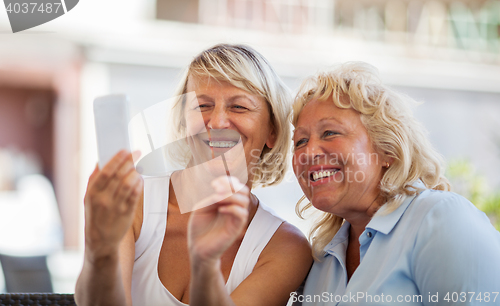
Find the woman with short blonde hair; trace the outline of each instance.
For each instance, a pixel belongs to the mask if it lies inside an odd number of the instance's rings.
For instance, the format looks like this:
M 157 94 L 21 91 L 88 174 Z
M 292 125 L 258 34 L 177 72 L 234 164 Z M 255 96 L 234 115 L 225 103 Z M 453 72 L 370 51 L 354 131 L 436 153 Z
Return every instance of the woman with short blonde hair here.
M 183 114 L 185 106 L 185 95 L 188 91 L 187 86 L 189 77 L 203 78 L 207 77 L 220 82 L 226 82 L 238 88 L 264 98 L 268 106 L 271 117 L 271 122 L 276 134 L 276 141 L 271 149 L 266 144 L 261 152 L 251 152 L 252 155 L 258 153 L 258 163 L 252 173 L 254 177 L 253 186 L 270 186 L 278 184 L 283 180 L 288 165 L 287 158 L 291 141 L 291 135 L 289 125 L 289 117 L 291 113 L 291 95 L 289 90 L 263 56 L 248 46 L 238 45 L 220 44 L 202 52 L 194 59 L 186 70 L 175 93 L 178 98 L 173 108 L 173 124 L 176 128 L 177 138 L 182 140 L 186 135 L 186 130 L 183 121 Z M 187 161 L 191 156 L 187 153 L 183 158 Z
M 300 231 L 276 215 L 249 191 L 256 185 L 273 185 L 282 180 L 286 165 L 279 159 L 286 155 L 290 136 L 288 120 L 292 102 L 287 89 L 264 57 L 248 46 L 223 44 L 207 49 L 194 58 L 182 79 L 172 121 L 178 143 L 189 149 L 174 157 L 185 162 L 186 168 L 164 176 L 143 178 L 135 171 L 132 156 L 123 150 L 101 169 L 96 168 L 90 179 L 85 198 L 85 262 L 77 284 L 75 298 L 79 305 L 166 305 L 171 306 L 194 305 L 213 306 L 236 305 L 284 305 L 293 291 L 303 282 L 312 262 L 309 244 Z M 200 180 L 198 174 L 214 170 L 222 177 Z M 244 169 L 239 180 L 227 174 L 233 169 Z M 186 205 L 193 198 L 199 200 L 184 213 Z M 200 190 L 210 190 L 209 195 L 200 195 Z M 192 162 L 200 156 L 201 163 Z

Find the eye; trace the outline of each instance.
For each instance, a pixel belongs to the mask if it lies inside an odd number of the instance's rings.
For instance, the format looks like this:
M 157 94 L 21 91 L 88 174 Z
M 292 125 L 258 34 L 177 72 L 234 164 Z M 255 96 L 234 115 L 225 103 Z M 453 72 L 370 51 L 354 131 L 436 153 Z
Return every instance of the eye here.
M 238 111 L 244 111 L 249 109 L 245 107 L 240 105 L 233 105 L 232 108 Z
M 203 111 L 204 111 L 210 108 L 211 106 L 210 104 L 206 103 L 207 104 L 203 104 L 197 105 L 194 109 L 194 110 Z
M 301 138 L 303 139 L 299 139 L 295 144 L 295 147 L 296 149 L 302 146 L 307 143 L 308 139 L 304 138 Z
M 338 135 L 339 133 L 334 131 L 328 130 L 323 133 L 323 137 L 326 137 Z

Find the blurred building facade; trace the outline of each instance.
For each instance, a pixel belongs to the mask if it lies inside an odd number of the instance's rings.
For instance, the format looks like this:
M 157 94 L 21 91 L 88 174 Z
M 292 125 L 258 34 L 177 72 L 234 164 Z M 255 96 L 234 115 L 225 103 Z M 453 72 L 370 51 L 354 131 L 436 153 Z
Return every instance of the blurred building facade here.
M 225 42 L 249 44 L 266 56 L 294 92 L 303 78 L 337 63 L 352 60 L 366 61 L 376 66 L 385 82 L 425 103 L 416 109 L 415 113 L 428 129 L 433 143 L 446 158 L 468 158 L 489 179 L 491 186 L 500 186 L 500 178 L 497 174 L 500 169 L 499 121 L 500 109 L 500 0 L 372 0 L 130 0 L 126 1 L 109 0 L 105 1 L 82 1 L 69 14 L 35 29 L 17 34 L 6 34 L 10 29 L 5 17 L 0 22 L 0 64 L 0 148 L 11 148 L 36 155 L 43 173 L 53 183 L 65 234 L 65 246 L 69 248 L 82 247 L 83 198 L 87 180 L 97 160 L 91 101 L 97 96 L 110 93 L 125 93 L 129 95 L 136 110 L 169 98 L 173 93 L 183 69 L 198 52 L 217 43 Z M 302 193 L 290 172 L 285 183 L 272 190 L 257 190 L 263 201 L 280 210 L 285 217 L 294 218 L 293 206 Z
M 500 29 L 500 5 L 498 1 L 482 0 L 443 0 L 439 1 L 415 0 L 248 0 L 193 0 L 185 1 L 157 0 L 156 5 L 156 18 L 166 20 L 222 26 L 243 28 L 276 33 L 307 34 L 327 33 L 389 43 L 424 44 L 434 46 L 474 50 L 483 52 L 481 59 L 495 61 L 495 55 L 486 56 L 487 53 L 498 53 L 500 46 L 498 41 Z

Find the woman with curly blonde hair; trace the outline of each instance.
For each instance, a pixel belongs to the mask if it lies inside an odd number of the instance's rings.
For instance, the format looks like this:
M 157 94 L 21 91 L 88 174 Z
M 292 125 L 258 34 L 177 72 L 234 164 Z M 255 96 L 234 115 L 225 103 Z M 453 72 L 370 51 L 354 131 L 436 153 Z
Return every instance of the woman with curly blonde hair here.
M 303 207 L 297 206 L 299 214 L 312 210 L 322 210 L 322 216 L 315 224 L 311 233 L 315 262 L 306 281 L 303 294 L 294 296 L 294 301 L 307 305 L 355 305 L 401 303 L 420 305 L 459 301 L 461 305 L 477 303 L 470 294 L 480 293 L 492 302 L 500 287 L 500 233 L 494 229 L 487 217 L 464 198 L 451 192 L 449 182 L 443 175 L 442 160 L 427 138 L 424 129 L 413 117 L 410 106 L 414 101 L 410 98 L 397 93 L 381 83 L 375 68 L 367 64 L 354 62 L 341 65 L 329 72 L 320 74 L 304 82 L 294 104 L 294 145 L 293 168 L 303 192 L 310 202 Z

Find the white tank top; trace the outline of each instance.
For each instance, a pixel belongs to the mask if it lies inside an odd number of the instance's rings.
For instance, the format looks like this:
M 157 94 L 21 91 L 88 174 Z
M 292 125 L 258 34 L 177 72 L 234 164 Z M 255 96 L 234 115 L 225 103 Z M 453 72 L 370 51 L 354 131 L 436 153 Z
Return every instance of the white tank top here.
M 178 306 L 187 305 L 178 300 L 164 287 L 159 278 L 158 271 L 158 263 L 160 251 L 166 231 L 169 183 L 170 175 L 161 177 L 144 178 L 144 196 L 143 221 L 140 235 L 135 244 L 135 258 L 132 279 L 132 300 L 134 306 L 153 306 L 157 305 L 168 306 Z M 248 228 L 234 260 L 225 288 L 229 294 L 251 273 L 262 251 L 284 220 L 278 217 L 269 209 L 260 204 Z

